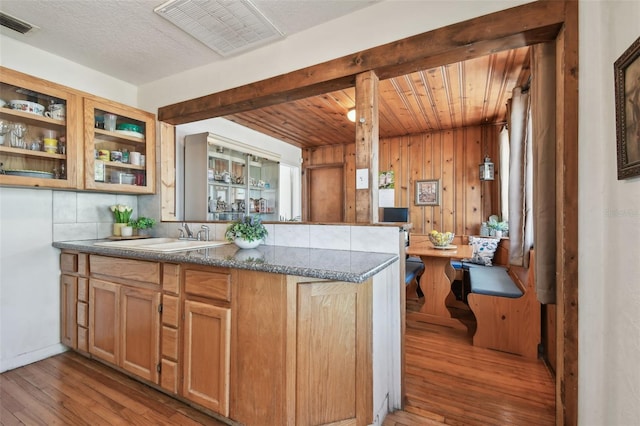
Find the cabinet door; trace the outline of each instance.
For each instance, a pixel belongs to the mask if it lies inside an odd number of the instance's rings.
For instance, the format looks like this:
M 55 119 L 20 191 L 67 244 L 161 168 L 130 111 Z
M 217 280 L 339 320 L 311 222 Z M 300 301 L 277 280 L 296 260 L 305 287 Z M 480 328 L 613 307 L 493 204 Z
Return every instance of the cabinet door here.
M 229 408 L 228 397 L 229 393 L 230 333 L 230 309 L 193 301 L 185 300 L 184 333 L 183 396 L 224 416 L 228 415 Z
M 73 349 L 77 349 L 77 314 L 76 310 L 77 300 L 77 277 L 69 275 L 61 275 L 61 343 Z
M 82 138 L 81 112 L 82 108 L 81 96 L 68 88 L 2 67 L 0 67 L 0 98 L 9 102 L 8 106 L 0 108 L 0 162 L 7 174 L 0 173 L 0 185 L 9 185 L 56 188 L 77 188 L 81 183 L 79 175 L 82 164 L 81 154 Z
M 155 192 L 155 115 L 124 105 L 93 97 L 84 97 L 84 140 L 85 170 L 84 179 L 86 188 L 103 191 L 142 194 L 151 194 Z M 105 117 L 109 115 L 115 117 L 115 129 L 105 128 Z
M 298 284 L 297 327 L 296 424 L 325 424 L 335 422 L 352 422 L 356 424 L 369 424 L 372 411 L 371 340 L 371 280 L 361 284 L 338 282 L 322 282 Z
M 90 309 L 89 324 L 89 352 L 96 357 L 113 364 L 117 365 L 119 357 L 119 351 L 120 321 L 119 317 L 120 307 L 120 285 L 96 279 L 90 279 L 89 284 Z
M 133 288 L 124 286 L 121 289 L 121 316 L 120 367 L 138 376 L 154 383 L 158 383 L 159 350 L 160 322 L 159 306 L 160 302 L 160 292 L 146 289 Z

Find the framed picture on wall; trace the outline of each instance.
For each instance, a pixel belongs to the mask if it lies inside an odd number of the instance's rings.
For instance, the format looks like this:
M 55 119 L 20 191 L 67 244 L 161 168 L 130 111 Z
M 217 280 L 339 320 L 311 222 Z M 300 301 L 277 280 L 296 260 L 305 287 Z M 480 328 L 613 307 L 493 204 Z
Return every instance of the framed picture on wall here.
M 440 204 L 440 181 L 436 179 L 437 180 L 420 180 L 415 182 L 415 204 L 418 205 L 432 206 L 436 206 Z
M 624 179 L 640 175 L 640 38 L 638 38 L 632 44 L 614 63 L 615 81 L 616 132 L 617 146 L 617 172 L 618 180 Z

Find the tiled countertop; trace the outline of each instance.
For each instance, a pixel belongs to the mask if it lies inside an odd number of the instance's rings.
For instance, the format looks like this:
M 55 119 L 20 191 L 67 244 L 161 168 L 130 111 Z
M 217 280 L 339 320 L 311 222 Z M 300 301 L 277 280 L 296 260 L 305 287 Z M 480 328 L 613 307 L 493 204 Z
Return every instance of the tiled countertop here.
M 137 251 L 97 246 L 93 244 L 107 240 L 84 240 L 74 241 L 53 242 L 53 247 L 88 253 L 164 262 L 185 263 L 253 270 L 299 276 L 359 283 L 364 281 L 398 260 L 397 254 L 322 249 L 289 247 L 262 245 L 255 249 L 242 250 L 231 244 L 213 248 L 165 253 Z

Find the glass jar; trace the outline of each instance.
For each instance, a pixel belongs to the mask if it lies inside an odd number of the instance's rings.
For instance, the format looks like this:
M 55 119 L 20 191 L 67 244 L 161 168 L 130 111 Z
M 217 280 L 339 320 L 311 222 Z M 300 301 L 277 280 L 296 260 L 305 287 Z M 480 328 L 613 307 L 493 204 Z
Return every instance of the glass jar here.
M 488 237 L 489 235 L 489 229 L 487 225 L 487 222 L 482 222 L 480 229 L 480 236 L 484 237 Z

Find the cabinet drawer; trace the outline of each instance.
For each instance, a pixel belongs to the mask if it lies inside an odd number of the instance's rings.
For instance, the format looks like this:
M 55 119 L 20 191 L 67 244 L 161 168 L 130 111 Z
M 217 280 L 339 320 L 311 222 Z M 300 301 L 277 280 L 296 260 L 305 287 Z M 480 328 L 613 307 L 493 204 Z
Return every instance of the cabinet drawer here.
M 61 253 L 60 258 L 60 267 L 62 272 L 67 273 L 76 273 L 78 270 L 78 255 L 74 253 Z
M 78 278 L 78 299 L 79 301 L 88 302 L 89 293 L 88 290 L 88 279 L 86 278 Z
M 160 381 L 161 387 L 175 394 L 179 393 L 178 392 L 178 364 L 175 362 L 163 359 L 161 362 L 161 377 Z
M 179 265 L 173 264 L 163 264 L 163 276 L 162 287 L 164 292 L 175 294 L 179 294 L 179 274 L 180 270 Z
M 80 326 L 77 329 L 77 336 L 78 350 L 84 352 L 88 352 L 88 329 Z
M 199 270 L 192 270 L 190 269 L 185 271 L 185 292 L 189 294 L 214 299 L 218 299 L 226 301 L 230 301 L 231 275 L 225 272 L 218 272 Z
M 112 277 L 116 282 L 127 281 L 137 281 L 145 283 L 159 285 L 160 283 L 160 264 L 157 262 L 136 260 L 95 255 L 90 255 L 90 269 L 92 275 L 102 275 Z
M 163 326 L 162 333 L 162 356 L 165 358 L 169 358 L 177 361 L 178 357 L 178 330 L 176 329 Z
M 162 323 L 176 328 L 178 327 L 179 315 L 179 301 L 178 297 L 166 295 L 163 295 L 162 300 Z
M 84 302 L 79 301 L 77 304 L 77 325 L 84 327 L 88 327 L 88 304 Z

